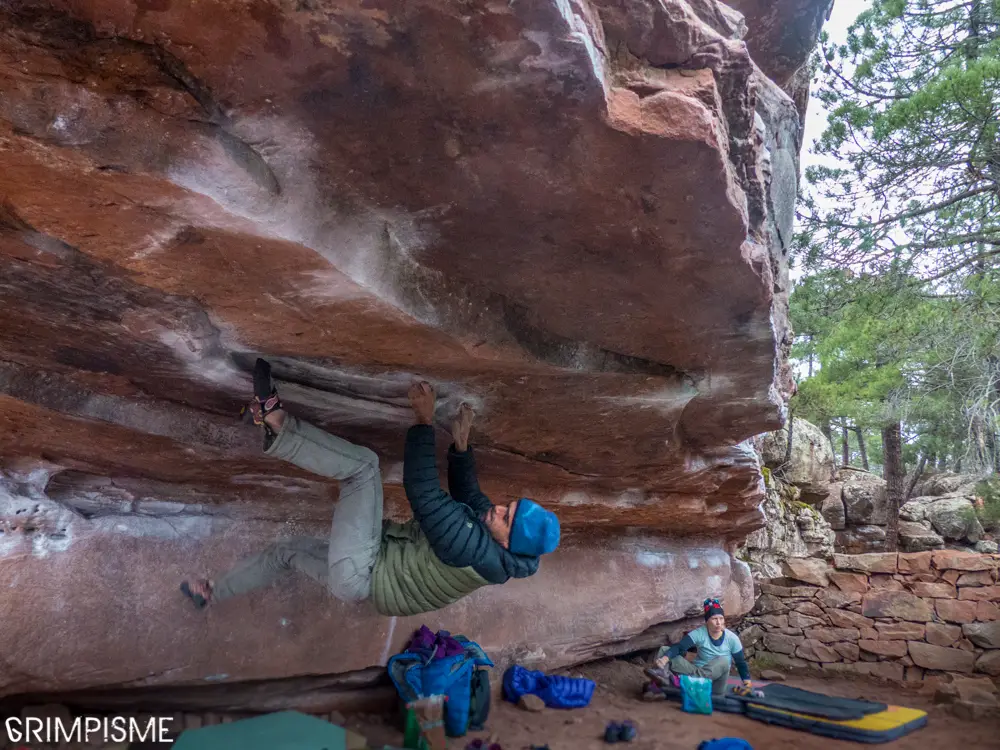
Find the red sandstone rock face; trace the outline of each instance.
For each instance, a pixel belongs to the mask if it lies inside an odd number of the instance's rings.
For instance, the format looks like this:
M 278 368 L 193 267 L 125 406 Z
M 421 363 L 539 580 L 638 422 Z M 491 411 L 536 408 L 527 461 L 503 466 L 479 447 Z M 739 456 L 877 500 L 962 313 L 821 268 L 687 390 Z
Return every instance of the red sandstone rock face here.
M 833 5 L 833 0 L 729 0 L 728 5 L 741 12 L 746 18 L 748 32 L 745 37 L 750 53 L 766 74 L 780 85 L 786 86 L 795 74 L 806 62 L 818 39 L 821 28 Z
M 35 424 L 49 411 L 126 429 L 131 461 L 168 478 L 174 472 L 156 439 L 185 452 L 203 480 L 185 488 L 226 501 L 234 474 L 211 450 L 257 459 L 251 437 L 232 426 L 255 354 L 271 355 L 290 406 L 379 450 L 389 468 L 400 459 L 406 384 L 414 375 L 429 378 L 443 392 L 442 423 L 462 398 L 474 402 L 485 482 L 499 496 L 529 492 L 562 510 L 568 525 L 642 526 L 739 536 L 759 524 L 760 483 L 753 456 L 737 442 L 778 423 L 773 304 L 764 212 L 762 149 L 752 127 L 756 87 L 751 64 L 729 25 L 700 16 L 684 2 L 633 4 L 600 23 L 592 6 L 574 6 L 569 18 L 543 2 L 529 12 L 493 6 L 458 12 L 448 4 L 297 10 L 262 1 L 251 11 L 176 2 L 149 12 L 128 4 L 79 1 L 5 12 L 1 164 L 5 172 L 3 387 L 22 421 Z M 5 436 L 5 453 L 78 461 L 94 476 L 114 475 L 118 458 L 47 435 Z M 628 57 L 604 62 L 608 33 L 628 39 L 632 52 L 665 70 Z
M 768 76 L 779 84 L 793 99 L 800 114 L 804 118 L 809 95 L 810 82 L 809 69 L 805 64 L 818 39 L 820 31 L 832 8 L 834 0 L 728 0 L 727 4 L 741 12 L 745 16 L 748 29 L 745 39 L 752 57 Z
M 407 514 L 400 484 L 407 384 L 419 376 L 437 385 L 443 428 L 462 399 L 478 411 L 475 435 L 484 489 L 498 501 L 531 494 L 563 518 L 566 546 L 538 579 L 486 593 L 435 622 L 502 648 L 537 649 L 539 664 L 567 663 L 596 643 L 628 637 L 659 621 L 676 619 L 709 592 L 727 593 L 734 615 L 750 606 L 752 583 L 723 550 L 762 523 L 760 474 L 746 437 L 779 427 L 781 396 L 789 391 L 786 257 L 801 137 L 793 103 L 750 61 L 738 16 L 713 0 L 541 3 L 369 2 L 38 0 L 0 6 L 0 321 L 0 444 L 3 516 L 16 526 L 2 542 L 3 610 L 37 646 L 61 638 L 61 662 L 12 664 L 0 691 L 54 688 L 54 665 L 76 659 L 61 687 L 197 681 L 222 671 L 237 680 L 377 665 L 411 628 L 329 606 L 313 621 L 306 614 L 322 600 L 258 600 L 247 609 L 177 624 L 175 577 L 230 562 L 277 536 L 327 525 L 335 484 L 260 456 L 259 434 L 235 421 L 258 353 L 270 357 L 288 408 L 380 453 L 390 517 Z M 207 645 L 184 666 L 175 647 L 203 627 Z M 612 616 L 604 596 L 612 590 L 649 598 Z M 127 610 L 146 626 L 126 632 L 106 619 Z M 495 614 L 528 608 L 525 623 L 499 625 Z M 685 535 L 707 538 L 688 570 Z M 637 528 L 662 539 L 628 543 Z M 345 640 L 331 647 L 329 631 L 343 627 Z M 94 622 L 87 636 L 71 623 Z
M 500 665 L 515 660 L 538 666 L 577 662 L 610 648 L 609 640 L 638 634 L 657 622 L 684 619 L 700 609 L 692 592 L 705 590 L 723 596 L 724 607 L 735 612 L 748 609 L 752 602 L 733 580 L 741 579 L 726 556 L 709 545 L 691 545 L 642 537 L 623 538 L 600 548 L 568 546 L 554 555 L 536 577 L 481 591 L 437 613 L 411 618 L 384 618 L 369 606 L 337 603 L 310 580 L 294 581 L 284 590 L 270 589 L 197 613 L 176 591 L 177 582 L 194 571 L 219 569 L 256 550 L 266 537 L 323 530 L 257 522 L 233 523 L 224 519 L 174 518 L 148 518 L 145 528 L 115 529 L 121 519 L 105 516 L 92 525 L 69 519 L 64 546 L 32 547 L 29 541 L 5 550 L 0 603 L 8 614 L 4 632 L 22 646 L 6 655 L 0 677 L 0 694 L 113 686 L 140 687 L 173 684 L 205 685 L 299 674 L 333 674 L 379 665 L 401 649 L 420 624 L 472 634 Z M 31 565 L 13 566 L 12 559 L 31 560 Z

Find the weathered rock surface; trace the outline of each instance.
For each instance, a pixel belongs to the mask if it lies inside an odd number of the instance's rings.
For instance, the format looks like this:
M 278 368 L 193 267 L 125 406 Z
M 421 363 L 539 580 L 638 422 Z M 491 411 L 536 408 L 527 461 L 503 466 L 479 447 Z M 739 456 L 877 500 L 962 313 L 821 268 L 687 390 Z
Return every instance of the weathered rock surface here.
M 349 671 L 382 664 L 420 622 L 466 633 L 492 651 L 549 667 L 579 659 L 613 633 L 616 640 L 683 616 L 708 592 L 726 596 L 733 614 L 747 609 L 748 574 L 722 551 L 762 525 L 760 467 L 747 438 L 779 427 L 788 390 L 787 256 L 801 136 L 794 102 L 756 68 L 787 72 L 814 41 L 824 2 L 765 7 L 750 59 L 740 16 L 712 0 L 655 0 L 453 4 L 441 0 L 227 4 L 27 0 L 0 5 L 0 317 L 0 447 L 4 520 L 16 522 L 0 546 L 0 594 L 9 641 L 21 644 L 0 673 L 0 692 L 230 681 Z M 326 532 L 337 485 L 261 456 L 257 431 L 236 423 L 257 354 L 270 358 L 287 408 L 376 451 L 382 460 L 388 517 L 407 515 L 400 480 L 407 384 L 420 376 L 438 387 L 442 428 L 463 399 L 473 403 L 483 489 L 498 501 L 529 494 L 561 514 L 566 542 L 535 578 L 488 589 L 438 615 L 400 623 L 330 601 L 306 583 L 228 604 L 205 618 L 188 611 L 175 591 L 180 577 L 223 567 L 280 535 Z M 801 42 L 772 35 L 783 15 L 809 7 Z
M 905 641 L 891 640 L 861 640 L 858 644 L 861 651 L 875 654 L 880 656 L 899 657 L 906 655 L 907 651 L 907 645 Z
M 788 626 L 791 628 L 810 628 L 816 626 L 821 626 L 825 623 L 823 619 L 804 615 L 797 611 L 793 611 L 788 616 Z
M 842 485 L 838 483 L 830 484 L 829 493 L 820 506 L 820 511 L 832 528 L 837 531 L 845 529 L 846 523 L 846 511 L 842 497 Z
M 938 570 L 975 572 L 980 571 L 997 571 L 1000 566 L 1000 557 L 981 554 L 960 550 L 942 550 L 932 553 L 932 563 L 934 568 Z M 961 577 L 961 573 L 956 577 L 955 582 Z
M 865 617 L 859 614 L 845 610 L 835 610 L 829 610 L 828 615 L 832 624 L 837 627 L 846 628 L 850 627 L 857 628 L 873 628 L 875 624 L 874 620 Z
M 986 587 L 967 587 L 960 589 L 958 599 L 963 600 L 982 602 L 996 602 L 1000 601 L 1000 584 Z
M 877 553 L 885 548 L 886 532 L 883 526 L 863 525 L 847 528 L 842 531 L 836 532 L 836 548 L 848 554 L 856 554 Z
M 536 695 L 525 694 L 520 697 L 518 701 L 518 706 L 524 710 L 531 712 L 539 712 L 545 710 L 545 704 L 543 699 Z
M 870 553 L 869 554 L 843 555 L 838 554 L 834 556 L 835 567 L 839 570 L 844 570 L 867 574 L 893 574 L 897 572 L 898 564 L 898 553 Z
M 957 587 L 976 586 L 988 586 L 994 584 L 994 575 L 992 571 L 983 570 L 961 574 L 956 583 Z
M 679 547 L 668 540 L 624 538 L 599 551 L 590 546 L 569 546 L 553 555 L 535 577 L 484 590 L 435 614 L 408 618 L 381 618 L 368 606 L 337 603 L 309 580 L 295 581 L 285 589 L 271 589 L 228 601 L 206 614 L 197 612 L 176 592 L 177 582 L 197 571 L 222 569 L 259 548 L 261 540 L 291 534 L 295 526 L 262 523 L 222 524 L 211 545 L 205 543 L 210 526 L 177 516 L 169 520 L 178 530 L 193 529 L 189 536 L 172 531 L 166 523 L 153 544 L 137 534 L 119 535 L 114 556 L 108 556 L 107 533 L 121 520 L 111 515 L 96 527 L 71 523 L 66 532 L 75 544 L 73 557 L 53 546 L 33 548 L 30 540 L 14 545 L 10 553 L 34 563 L 15 572 L 7 564 L 2 568 L 0 605 L 19 616 L 5 620 L 5 632 L 25 647 L 6 654 L 0 693 L 86 688 L 115 684 L 138 687 L 168 684 L 198 684 L 263 679 L 297 668 L 308 674 L 349 672 L 385 663 L 421 624 L 475 635 L 495 660 L 525 659 L 535 664 L 578 662 L 591 649 L 606 650 L 606 634 L 637 635 L 661 621 L 680 620 L 699 610 L 700 600 L 692 593 L 707 585 L 733 611 L 747 610 L 753 603 L 739 598 L 727 557 L 706 546 Z M 582 605 L 596 594 L 618 611 L 605 613 Z M 562 617 L 553 608 L 553 590 L 565 592 Z M 525 614 L 518 618 L 497 618 L 495 606 Z M 178 633 L 185 635 L 185 661 L 177 662 Z M 88 594 L 66 607 L 68 593 L 78 589 Z M 593 566 L 616 572 L 597 583 Z M 109 607 L 124 588 L 129 597 L 118 607 Z M 29 611 L 24 605 L 25 591 L 31 592 Z M 299 531 L 322 533 L 315 525 Z
M 749 535 L 744 544 L 740 556 L 748 561 L 756 576 L 769 578 L 784 575 L 785 560 L 814 558 L 821 565 L 823 559 L 829 558 L 833 553 L 835 535 L 823 516 L 813 508 L 787 499 L 794 494 L 789 486 L 772 477 L 762 507 L 766 520 L 765 526 Z
M 975 646 L 988 649 L 1000 649 L 1000 621 L 996 621 L 985 623 L 974 623 L 963 625 L 962 631 L 964 636 L 970 640 Z
M 983 622 L 990 622 L 1000 620 L 1000 604 L 984 601 L 978 601 L 976 607 L 976 619 Z
M 985 553 L 993 553 L 992 541 L 982 539 L 984 530 L 972 511 L 976 476 L 941 474 L 916 484 L 918 495 L 903 505 L 899 512 L 899 546 L 905 553 L 940 549 L 954 542 Z M 831 494 L 824 500 L 823 514 L 836 530 L 835 546 L 838 552 L 857 554 L 885 549 L 885 526 L 888 521 L 888 501 L 884 479 L 851 466 L 838 470 L 838 482 L 830 486 L 840 488 L 840 500 Z
M 828 495 L 835 468 L 835 462 L 832 447 L 820 429 L 806 420 L 795 418 L 792 433 L 792 447 L 790 460 L 786 464 L 785 459 L 788 444 L 787 429 L 777 430 L 760 437 L 760 450 L 766 466 L 777 471 L 782 481 L 800 488 L 803 502 L 819 503 Z
M 785 635 L 769 633 L 764 636 L 764 644 L 768 650 L 780 654 L 790 655 L 794 654 L 800 639 Z
M 901 521 L 918 522 L 925 521 L 927 507 L 938 499 L 937 497 L 927 496 L 929 497 L 920 497 L 912 499 L 901 506 L 899 516 Z
M 746 17 L 748 31 L 744 38 L 752 56 L 770 78 L 782 86 L 787 86 L 795 74 L 807 61 L 832 6 L 834 0 L 731 0 L 726 4 L 739 11 Z
M 840 661 L 841 657 L 839 653 L 833 648 L 815 639 L 805 639 L 797 648 L 795 654 L 798 657 L 809 661 L 825 663 Z
M 897 591 L 883 590 L 871 592 L 865 596 L 862 602 L 862 614 L 867 617 L 874 618 L 886 617 L 913 622 L 927 622 L 932 620 L 932 612 L 930 606 L 922 600 L 905 591 Z
M 941 623 L 927 623 L 925 636 L 927 641 L 933 645 L 945 647 L 950 646 L 956 642 L 962 635 L 962 629 L 955 625 L 949 625 Z
M 836 628 L 814 627 L 805 632 L 807 636 L 826 644 L 831 644 L 839 642 L 849 642 L 856 641 L 860 638 L 859 630 L 855 628 Z
M 908 586 L 909 590 L 914 594 L 919 597 L 927 599 L 953 599 L 958 598 L 958 591 L 954 585 L 944 582 L 936 582 L 932 583 L 924 582 L 913 583 Z
M 898 527 L 900 546 L 905 552 L 921 552 L 941 548 L 944 544 L 944 539 L 936 533 L 928 520 L 916 522 L 900 520 Z
M 815 558 L 789 558 L 783 562 L 783 569 L 786 577 L 806 583 L 818 586 L 825 586 L 829 584 L 829 566 L 825 561 Z
M 869 578 L 870 588 L 874 589 L 896 591 L 900 591 L 904 590 L 904 586 L 895 576 L 888 574 L 872 574 Z
M 917 499 L 927 496 L 937 497 L 962 492 L 969 495 L 980 478 L 976 475 L 966 474 L 956 474 L 952 472 L 939 472 L 915 484 L 913 495 Z
M 971 543 L 977 542 L 983 534 L 983 530 L 975 514 L 973 506 L 969 499 L 963 496 L 952 496 L 939 499 L 925 507 L 926 518 L 933 526 L 936 531 L 946 540 L 966 540 Z
M 936 613 L 941 620 L 952 623 L 967 623 L 974 622 L 977 618 L 977 611 L 976 602 L 963 601 L 936 600 L 935 605 Z
M 888 522 L 888 501 L 885 480 L 875 475 L 858 471 L 844 471 L 845 480 L 842 489 L 842 497 L 845 507 L 846 519 L 849 524 L 858 526 L 869 525 L 882 526 Z
M 870 589 L 868 577 L 863 574 L 837 571 L 828 573 L 828 577 L 839 590 L 852 592 L 865 593 Z
M 1000 650 L 992 650 L 984 653 L 975 661 L 975 671 L 983 673 L 995 677 L 1000 675 Z
M 925 636 L 925 626 L 921 624 L 908 622 L 902 622 L 886 623 L 880 622 L 875 625 L 880 640 L 888 641 L 903 640 L 922 640 Z
M 955 672 L 972 672 L 976 661 L 975 654 L 954 648 L 947 648 L 919 642 L 910 642 L 908 646 L 910 656 L 916 665 L 926 669 L 930 669 Z
M 897 569 L 900 574 L 919 575 L 931 574 L 934 556 L 931 552 L 921 552 L 919 553 L 902 553 L 897 555 Z

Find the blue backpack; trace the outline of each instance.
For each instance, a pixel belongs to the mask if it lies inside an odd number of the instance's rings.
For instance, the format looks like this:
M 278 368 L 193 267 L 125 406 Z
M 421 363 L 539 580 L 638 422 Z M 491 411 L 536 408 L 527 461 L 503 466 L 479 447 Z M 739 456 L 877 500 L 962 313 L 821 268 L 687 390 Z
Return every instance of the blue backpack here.
M 489 712 L 489 688 L 488 675 L 485 670 L 477 667 L 494 667 L 493 663 L 479 645 L 457 634 L 454 638 L 465 646 L 465 653 L 427 661 L 420 655 L 412 652 L 403 652 L 390 658 L 387 665 L 387 671 L 401 699 L 405 703 L 431 695 L 446 695 L 444 720 L 446 735 L 450 737 L 460 737 L 465 735 L 470 727 L 481 726 Z

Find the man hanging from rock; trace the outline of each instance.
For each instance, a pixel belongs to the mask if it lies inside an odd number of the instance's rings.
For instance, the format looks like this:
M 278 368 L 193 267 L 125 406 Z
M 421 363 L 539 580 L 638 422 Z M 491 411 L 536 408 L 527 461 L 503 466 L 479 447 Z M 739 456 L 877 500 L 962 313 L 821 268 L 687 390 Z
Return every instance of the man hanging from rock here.
M 377 611 L 386 616 L 407 616 L 440 609 L 484 586 L 533 575 L 538 569 L 540 556 L 557 549 L 561 529 L 556 515 L 524 497 L 507 505 L 494 505 L 479 488 L 473 453 L 468 444 L 474 412 L 464 403 L 453 426 L 454 443 L 448 451 L 448 482 L 451 496 L 441 488 L 437 470 L 433 421 L 436 394 L 427 382 L 414 383 L 407 394 L 416 419 L 406 436 L 404 460 L 404 487 L 414 518 L 403 524 L 383 521 L 383 492 L 378 457 L 370 450 L 330 434 L 284 411 L 272 382 L 269 363 L 258 358 L 254 373 L 255 397 L 250 407 L 256 423 L 264 427 L 264 453 L 341 483 L 329 538 L 299 537 L 278 541 L 216 580 L 185 581 L 180 588 L 200 608 L 279 582 L 291 571 L 298 571 L 326 587 L 335 598 L 348 603 L 371 599 Z
M 725 627 L 724 611 L 718 599 L 705 599 L 703 605 L 706 624 L 685 635 L 680 642 L 669 647 L 663 647 L 658 651 L 654 669 L 647 672 L 658 683 L 665 687 L 679 687 L 679 675 L 686 675 L 706 678 L 712 680 L 712 693 L 719 696 L 725 693 L 731 667 L 734 662 L 743 683 L 737 693 L 748 694 L 752 691 L 751 675 L 743 651 L 743 647 L 738 635 Z M 693 663 L 684 656 L 693 649 L 697 652 Z

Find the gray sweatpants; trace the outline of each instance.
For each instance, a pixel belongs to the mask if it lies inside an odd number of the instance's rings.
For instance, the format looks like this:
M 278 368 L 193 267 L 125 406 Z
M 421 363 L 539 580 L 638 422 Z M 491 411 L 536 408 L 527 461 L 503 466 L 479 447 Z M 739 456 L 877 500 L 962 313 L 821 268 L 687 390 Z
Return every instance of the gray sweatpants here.
M 670 660 L 669 667 L 674 674 L 706 678 L 712 681 L 712 694 L 717 695 L 725 694 L 732 661 L 724 657 L 718 657 L 710 661 L 704 666 L 699 667 L 686 659 L 684 655 L 678 655 Z
M 340 480 L 340 497 L 335 510 L 329 539 L 301 536 L 280 541 L 242 562 L 234 569 L 216 581 L 213 590 L 213 598 L 218 601 L 270 585 L 290 571 L 298 571 L 327 587 L 334 597 L 343 601 L 359 601 L 370 598 L 372 571 L 380 549 L 383 514 L 383 493 L 378 458 L 373 451 L 341 439 L 288 414 L 282 428 L 266 453 L 319 475 Z

